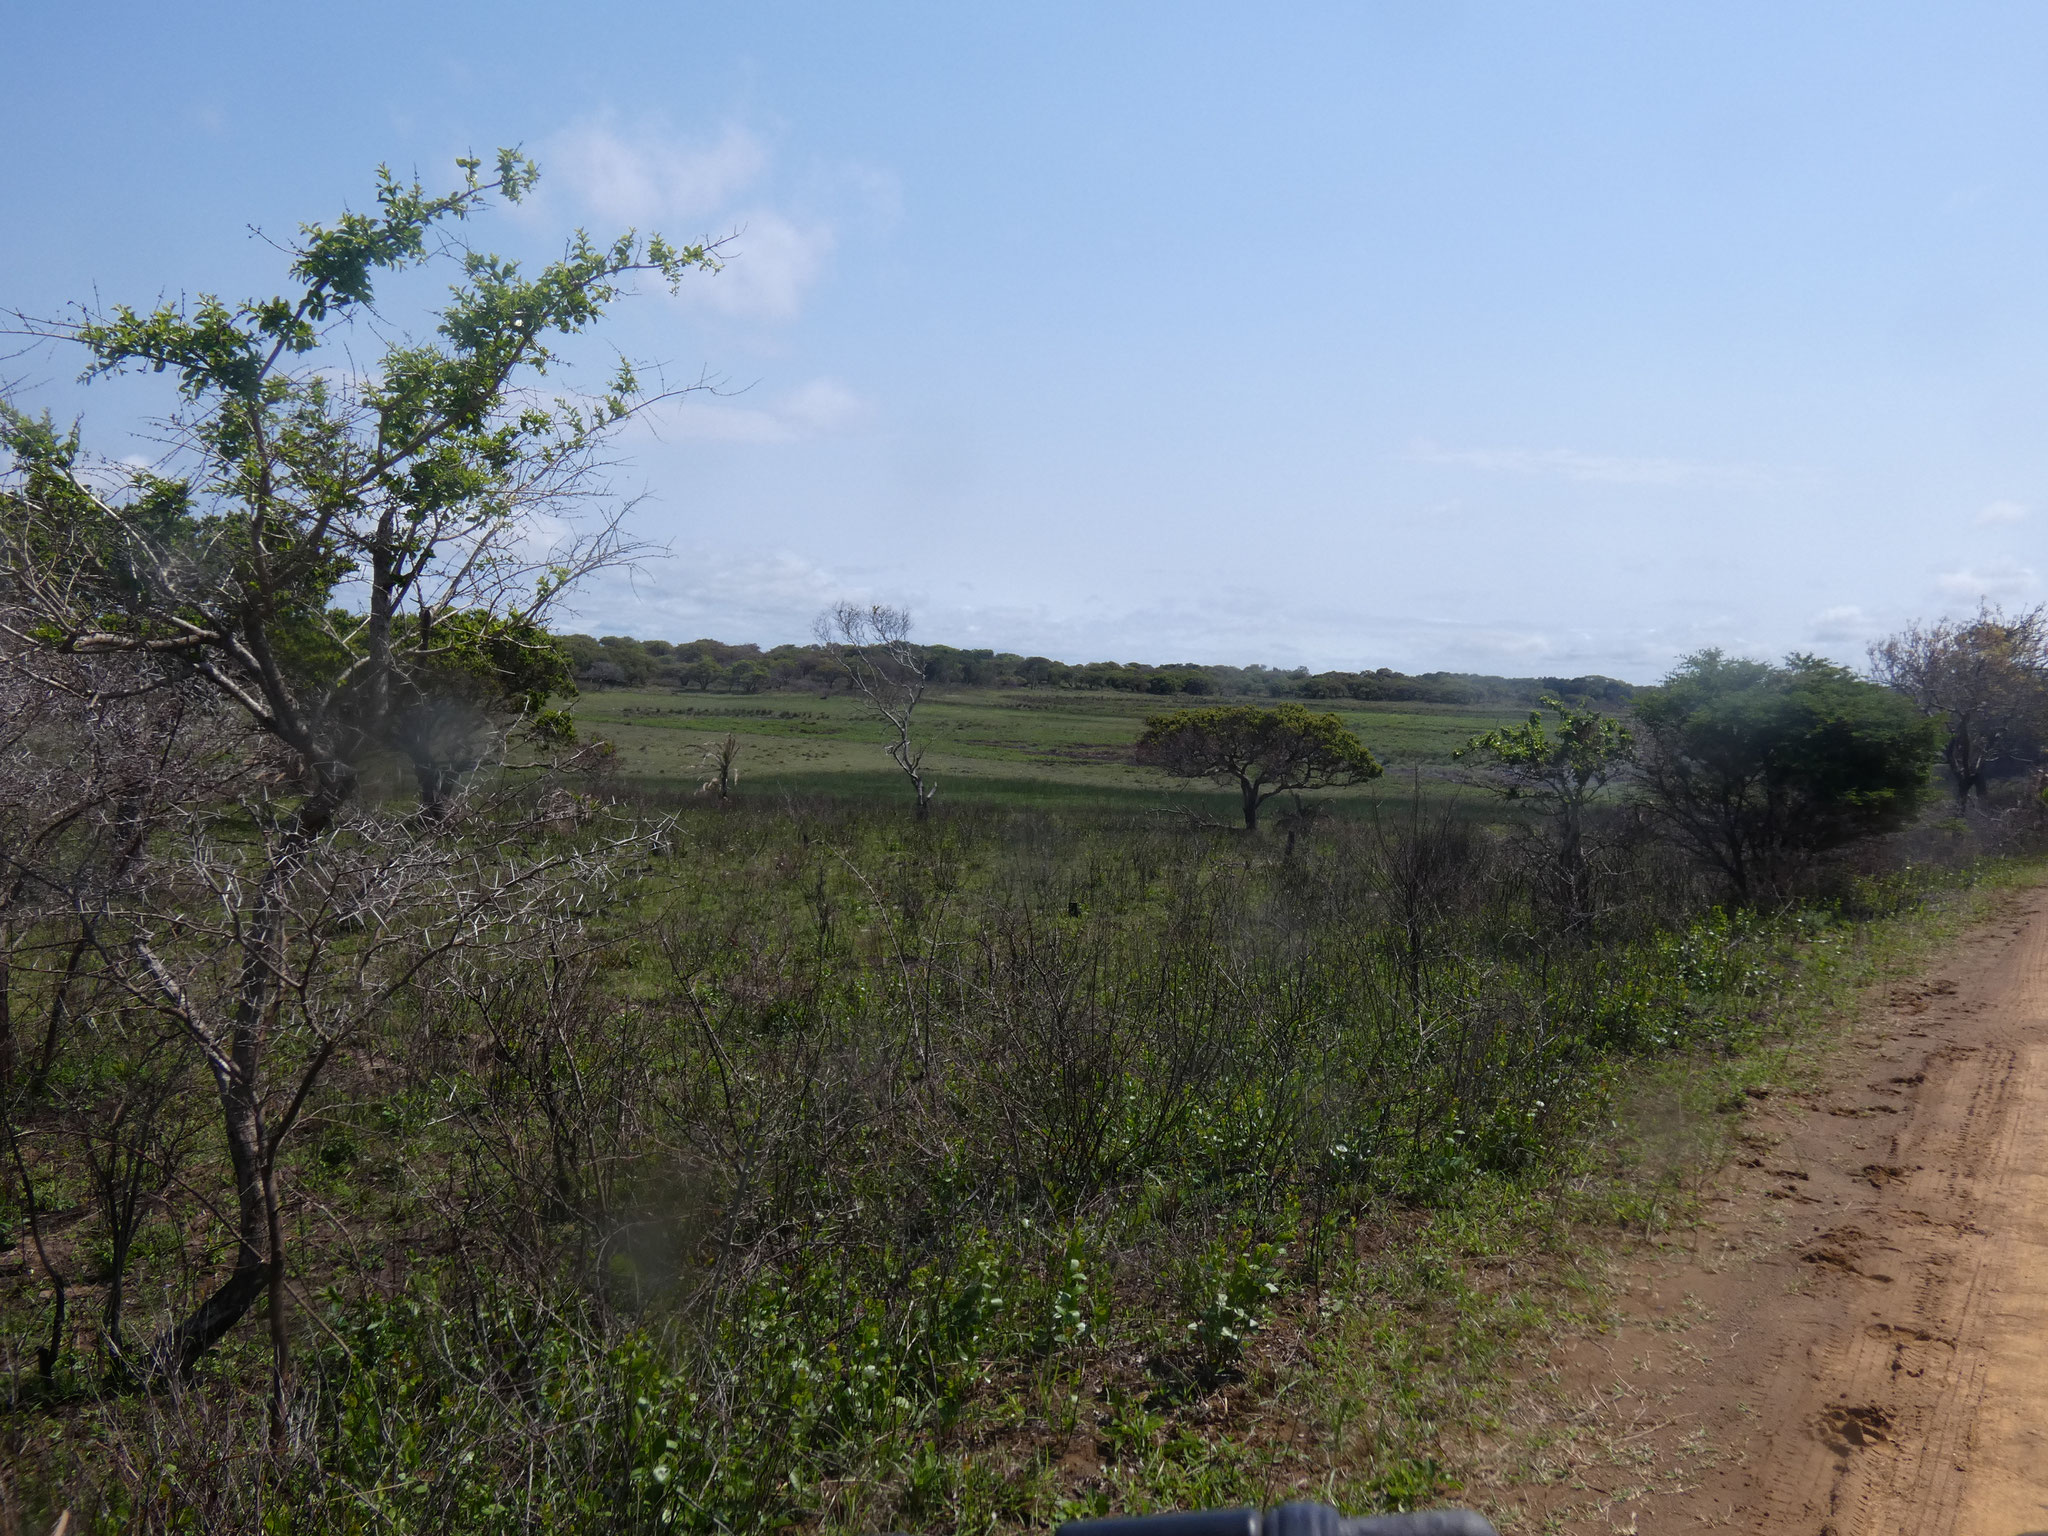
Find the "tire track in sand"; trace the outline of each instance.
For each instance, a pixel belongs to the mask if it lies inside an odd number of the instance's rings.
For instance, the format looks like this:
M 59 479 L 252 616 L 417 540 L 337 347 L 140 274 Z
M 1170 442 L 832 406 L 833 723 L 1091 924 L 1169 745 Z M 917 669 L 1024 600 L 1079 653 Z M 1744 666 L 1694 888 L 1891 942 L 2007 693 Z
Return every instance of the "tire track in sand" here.
M 1720 1530 L 1860 1536 L 2011 1536 L 2048 1530 L 2048 893 L 2035 891 L 1956 945 L 1925 980 L 1897 986 L 1820 1093 L 1765 1100 L 1741 1138 L 1749 1152 L 1721 1183 L 1700 1246 L 1688 1256 L 1656 1255 L 1634 1271 L 1627 1324 L 1614 1337 L 1580 1342 L 1561 1361 L 1562 1381 L 1590 1403 L 1575 1426 L 1583 1453 L 1544 1486 L 1507 1490 L 1502 1507 L 1521 1506 L 1528 1524 L 1587 1531 Z M 1617 1428 L 1647 1420 L 1658 1428 L 1633 1435 L 1626 1464 L 1614 1452 Z

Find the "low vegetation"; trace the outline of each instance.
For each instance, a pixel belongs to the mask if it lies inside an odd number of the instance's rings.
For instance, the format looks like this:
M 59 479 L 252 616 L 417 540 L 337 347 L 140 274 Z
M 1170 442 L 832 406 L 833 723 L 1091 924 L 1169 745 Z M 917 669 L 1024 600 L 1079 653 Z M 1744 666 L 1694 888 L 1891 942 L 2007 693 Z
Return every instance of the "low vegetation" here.
M 69 968 L 61 928 L 16 948 L 12 1216 L 33 1235 L 6 1303 L 12 1500 L 28 1515 L 72 1505 L 109 1529 L 873 1529 L 1035 1524 L 1065 1512 L 1257 1497 L 1304 1480 L 1364 1509 L 1429 1498 L 1452 1476 L 1444 1434 L 1485 1402 L 1484 1355 L 1513 1335 L 1516 1308 L 1570 1305 L 1568 1267 L 1497 1316 L 1465 1265 L 1491 1245 L 1537 1244 L 1558 1222 L 1661 1220 L 1679 1196 L 1651 1184 L 1556 1200 L 1558 1184 L 1601 1172 L 1605 1129 L 1633 1062 L 1737 1048 L 1769 1028 L 1784 995 L 1943 879 L 1939 866 L 1836 868 L 1820 905 L 1732 912 L 1666 845 L 1606 827 L 1598 920 L 1589 942 L 1531 880 L 1538 831 L 1479 831 L 1422 801 L 1319 829 L 1291 852 L 1240 836 L 1108 816 L 732 801 L 675 817 L 505 811 L 534 865 L 638 839 L 633 863 L 573 897 L 499 918 L 488 941 L 296 931 L 287 969 L 323 987 L 299 990 L 272 1038 L 272 1073 L 295 1082 L 328 1039 L 342 1040 L 294 1135 L 277 1150 L 284 1311 L 261 1310 L 169 1392 L 143 1390 L 135 1345 L 176 1327 L 236 1246 L 210 1086 L 178 1020 L 139 1007 L 106 928 Z M 1353 1373 L 1363 1384 L 1317 1408 L 1273 1406 L 1302 1371 Z M 282 1434 L 263 1404 L 278 1374 L 263 1315 L 291 1320 Z M 371 1010 L 360 976 L 409 976 Z

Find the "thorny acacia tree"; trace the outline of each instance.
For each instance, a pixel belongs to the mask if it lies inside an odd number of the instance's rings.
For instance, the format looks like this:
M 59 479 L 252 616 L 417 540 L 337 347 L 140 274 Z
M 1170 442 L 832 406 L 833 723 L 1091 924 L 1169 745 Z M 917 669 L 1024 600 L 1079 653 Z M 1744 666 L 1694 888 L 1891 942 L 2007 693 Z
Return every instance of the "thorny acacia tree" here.
M 1874 679 L 1906 696 L 1923 714 L 1938 722 L 1943 732 L 1942 753 L 1959 816 L 1966 812 L 1973 790 L 1982 801 L 1987 767 L 2048 726 L 2048 607 L 2039 606 L 2010 615 L 1987 603 L 1969 620 L 1944 619 L 1923 628 L 1918 622 L 1869 649 Z
M 1632 733 L 1618 721 L 1591 709 L 1576 709 L 1547 694 L 1540 702 L 1556 716 L 1554 729 L 1547 729 L 1542 710 L 1532 711 L 1524 725 L 1499 727 L 1472 738 L 1453 755 L 1486 754 L 1489 786 L 1507 798 L 1530 800 L 1545 813 L 1555 838 L 1553 870 L 1568 930 L 1584 933 L 1593 922 L 1593 864 L 1587 845 L 1586 821 L 1589 804 L 1635 756 Z
M 1383 770 L 1376 758 L 1335 713 L 1313 713 L 1297 703 L 1285 703 L 1271 709 L 1237 705 L 1175 711 L 1153 717 L 1146 724 L 1135 749 L 1135 761 L 1181 778 L 1210 780 L 1239 788 L 1245 828 L 1256 830 L 1261 805 L 1276 794 L 1354 785 L 1378 777 Z
M 578 505 L 595 495 L 601 444 L 647 398 L 626 362 L 599 396 L 552 398 L 538 392 L 567 339 L 591 327 L 639 273 L 670 284 L 718 264 L 713 249 L 629 234 L 602 246 L 581 234 L 537 272 L 459 243 L 453 230 L 499 196 L 517 202 L 538 176 L 530 160 L 501 150 L 493 173 L 465 158 L 459 187 L 438 196 L 379 171 L 375 210 L 303 227 L 290 255 L 288 291 L 234 305 L 208 294 L 188 305 L 82 311 L 63 321 L 18 320 L 31 334 L 84 347 L 90 376 L 136 370 L 174 375 L 180 404 L 161 427 L 172 451 L 150 470 L 88 460 L 79 437 L 0 401 L 0 436 L 12 463 L 0 485 L 0 635 L 7 665 L 39 688 L 98 708 L 100 685 L 65 668 L 79 658 L 127 658 L 136 689 L 198 685 L 235 710 L 280 760 L 272 783 L 240 802 L 258 830 L 254 856 L 210 838 L 196 815 L 180 874 L 127 906 L 122 974 L 146 979 L 152 1003 L 182 1024 L 213 1074 L 236 1181 L 237 1255 L 232 1273 L 154 1352 L 157 1369 L 188 1369 L 268 1289 L 281 1302 L 284 1261 L 274 1193 L 277 1150 L 344 1031 L 321 990 L 330 949 L 293 943 L 341 927 L 380 935 L 396 913 L 443 912 L 420 955 L 482 928 L 507 882 L 501 871 L 426 838 L 494 717 L 560 737 L 567 723 L 544 706 L 568 682 L 564 660 L 543 626 L 554 601 L 576 578 L 627 556 L 615 509 L 535 554 L 544 519 L 574 529 Z M 428 336 L 391 336 L 373 301 L 379 280 L 436 262 L 460 273 Z M 352 807 L 371 761 L 394 752 L 413 762 L 426 816 L 369 826 Z M 345 993 L 357 1018 L 384 1003 L 413 967 L 377 960 Z M 307 1042 L 280 1098 L 265 1077 L 277 1031 L 295 1017 Z M 364 942 L 352 967 L 388 952 Z
M 937 786 L 922 773 L 923 748 L 913 740 L 913 715 L 929 684 L 925 652 L 910 640 L 912 620 L 908 610 L 880 604 L 866 605 L 842 601 L 816 619 L 813 630 L 819 643 L 894 735 L 886 750 L 914 788 L 917 819 L 926 819 Z

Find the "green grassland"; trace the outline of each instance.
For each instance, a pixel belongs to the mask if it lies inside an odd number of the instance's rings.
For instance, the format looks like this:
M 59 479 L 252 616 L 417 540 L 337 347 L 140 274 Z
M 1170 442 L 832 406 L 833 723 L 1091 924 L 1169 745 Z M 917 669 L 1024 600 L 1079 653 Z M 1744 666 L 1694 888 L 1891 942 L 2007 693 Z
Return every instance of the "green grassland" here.
M 1160 806 L 1233 802 L 1223 793 L 1206 794 L 1130 763 L 1130 752 L 1147 718 L 1190 702 L 1125 693 L 1011 688 L 961 688 L 933 691 L 918 708 L 916 736 L 926 747 L 925 771 L 940 782 L 945 800 L 1049 805 Z M 574 704 L 579 730 L 616 744 L 620 779 L 640 790 L 688 792 L 703 779 L 703 747 L 729 731 L 741 738 L 741 795 L 827 794 L 863 798 L 900 792 L 903 782 L 886 756 L 887 729 L 857 697 L 789 693 L 742 695 L 607 689 L 587 692 Z M 1522 715 L 1502 706 L 1328 701 L 1311 706 L 1337 713 L 1387 767 L 1387 777 L 1373 786 L 1331 793 L 1338 806 L 1361 811 L 1396 785 L 1406 794 L 1418 773 L 1433 794 L 1454 790 L 1452 753 L 1473 735 Z

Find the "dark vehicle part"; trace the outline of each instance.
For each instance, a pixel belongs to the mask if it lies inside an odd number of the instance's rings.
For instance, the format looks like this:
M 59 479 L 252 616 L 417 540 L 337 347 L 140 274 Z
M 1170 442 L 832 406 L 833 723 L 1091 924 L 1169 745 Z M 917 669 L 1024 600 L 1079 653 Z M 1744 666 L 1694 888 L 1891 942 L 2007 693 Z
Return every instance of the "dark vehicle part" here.
M 1331 1506 L 1309 1502 L 1291 1502 L 1265 1511 L 1250 1507 L 1211 1511 L 1068 1521 L 1058 1528 L 1057 1536 L 1498 1536 L 1490 1521 L 1476 1512 L 1460 1509 L 1441 1509 L 1357 1518 L 1343 1516 Z

